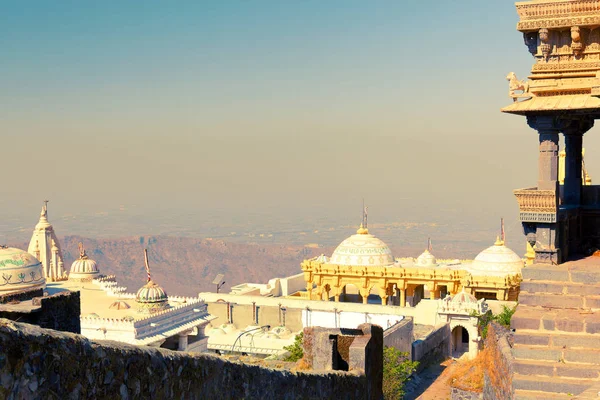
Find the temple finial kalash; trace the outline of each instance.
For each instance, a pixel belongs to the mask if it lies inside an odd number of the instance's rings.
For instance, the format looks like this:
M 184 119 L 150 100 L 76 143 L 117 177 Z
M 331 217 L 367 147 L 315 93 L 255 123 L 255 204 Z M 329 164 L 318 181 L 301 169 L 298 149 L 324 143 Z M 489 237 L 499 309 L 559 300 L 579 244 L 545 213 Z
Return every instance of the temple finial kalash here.
M 143 313 L 148 313 L 148 314 L 164 310 L 169 308 L 168 296 L 164 289 L 153 281 L 151 275 L 148 258 L 148 254 L 147 249 L 144 249 L 144 256 L 145 268 L 147 276 L 147 282 L 143 287 L 139 289 L 136 295 L 136 301 L 138 305 L 138 312 Z
M 369 234 L 367 223 L 368 214 L 367 213 L 368 207 L 365 207 L 364 203 L 364 199 L 363 198 L 362 211 L 362 221 L 359 228 L 356 233 L 359 234 Z

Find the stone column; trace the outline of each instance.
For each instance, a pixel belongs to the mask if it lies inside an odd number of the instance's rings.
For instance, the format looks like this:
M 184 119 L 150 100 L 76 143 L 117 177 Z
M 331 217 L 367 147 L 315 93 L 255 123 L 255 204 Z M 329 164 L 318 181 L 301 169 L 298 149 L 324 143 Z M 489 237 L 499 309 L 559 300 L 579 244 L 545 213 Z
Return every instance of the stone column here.
M 563 203 L 566 205 L 579 206 L 581 201 L 582 171 L 582 144 L 583 134 L 576 132 L 569 133 L 565 132 L 565 149 L 566 153 L 565 166 L 565 171 Z
M 188 335 L 186 334 L 179 334 L 178 349 L 178 351 L 184 351 L 187 349 L 188 345 Z
M 406 305 L 406 291 L 405 289 L 401 289 L 399 290 L 400 294 L 400 307 L 405 307 Z
M 527 117 L 528 124 L 539 133 L 538 179 L 537 190 L 558 190 L 558 164 L 559 136 L 560 128 L 555 117 L 549 116 L 539 116 L 535 117 Z

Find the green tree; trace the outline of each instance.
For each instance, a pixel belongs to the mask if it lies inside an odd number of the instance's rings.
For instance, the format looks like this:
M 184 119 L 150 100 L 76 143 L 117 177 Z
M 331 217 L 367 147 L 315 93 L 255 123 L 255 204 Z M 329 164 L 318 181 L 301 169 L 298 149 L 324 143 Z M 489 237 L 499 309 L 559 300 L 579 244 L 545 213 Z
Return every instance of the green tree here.
M 510 328 L 511 319 L 516 310 L 516 306 L 512 308 L 510 308 L 503 304 L 502 308 L 503 308 L 501 313 L 495 316 L 495 321 L 499 323 L 501 325 L 507 328 Z
M 410 360 L 410 354 L 405 352 L 401 352 L 395 348 L 391 347 L 385 346 L 383 352 L 383 392 L 385 400 L 400 399 L 404 396 L 404 384 L 416 369 L 419 363 Z
M 291 353 L 283 361 L 288 361 L 295 362 L 299 360 L 303 357 L 303 332 L 300 332 L 295 338 L 294 343 L 288 346 L 284 346 L 284 349 Z

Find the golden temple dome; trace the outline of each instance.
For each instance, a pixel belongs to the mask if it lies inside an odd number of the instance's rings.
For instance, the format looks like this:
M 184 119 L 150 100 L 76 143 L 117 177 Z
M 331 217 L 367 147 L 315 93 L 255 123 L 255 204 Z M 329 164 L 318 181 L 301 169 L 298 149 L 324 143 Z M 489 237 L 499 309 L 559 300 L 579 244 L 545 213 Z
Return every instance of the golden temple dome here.
M 349 237 L 340 243 L 333 253 L 329 262 L 333 264 L 349 266 L 389 266 L 394 264 L 394 259 L 390 249 L 383 241 L 373 235 L 368 233 L 368 230 L 361 225 L 356 234 Z
M 20 249 L 0 246 L 0 294 L 5 294 L 27 290 L 38 289 L 44 289 L 46 283 L 41 262 L 32 255 Z
M 472 263 L 469 269 L 474 275 L 508 275 L 521 274 L 521 270 L 524 265 L 524 261 L 513 251 L 509 248 L 505 246 L 503 240 L 497 239 L 494 245 L 486 249 L 479 253 Z
M 99 274 L 99 270 L 96 262 L 88 257 L 82 244 L 83 243 L 79 243 L 79 247 L 80 257 L 72 263 L 71 270 L 70 269 L 69 279 L 90 280 L 94 278 Z
M 435 266 L 437 265 L 435 256 L 429 252 L 430 251 L 426 249 L 416 260 L 416 265 L 421 266 Z

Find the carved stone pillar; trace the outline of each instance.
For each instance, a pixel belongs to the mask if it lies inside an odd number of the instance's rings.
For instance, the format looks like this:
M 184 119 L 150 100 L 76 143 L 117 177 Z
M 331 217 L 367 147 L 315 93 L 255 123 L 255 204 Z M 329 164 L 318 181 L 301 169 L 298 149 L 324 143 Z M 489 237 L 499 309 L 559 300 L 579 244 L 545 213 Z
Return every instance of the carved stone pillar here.
M 567 205 L 578 206 L 581 204 L 582 168 L 583 135 L 593 126 L 594 120 L 587 118 L 572 120 L 565 124 L 563 131 L 565 140 L 565 150 L 566 154 L 563 204 Z
M 533 116 L 527 118 L 528 125 L 539 132 L 538 182 L 537 190 L 558 190 L 558 162 L 559 136 L 560 128 L 555 117 L 549 116 Z
M 401 307 L 405 307 L 406 305 L 406 291 L 405 289 L 401 289 L 399 290 L 400 294 L 400 302 L 399 306 Z
M 186 331 L 185 333 L 179 334 L 178 341 L 178 351 L 186 351 L 188 346 L 188 336 Z

